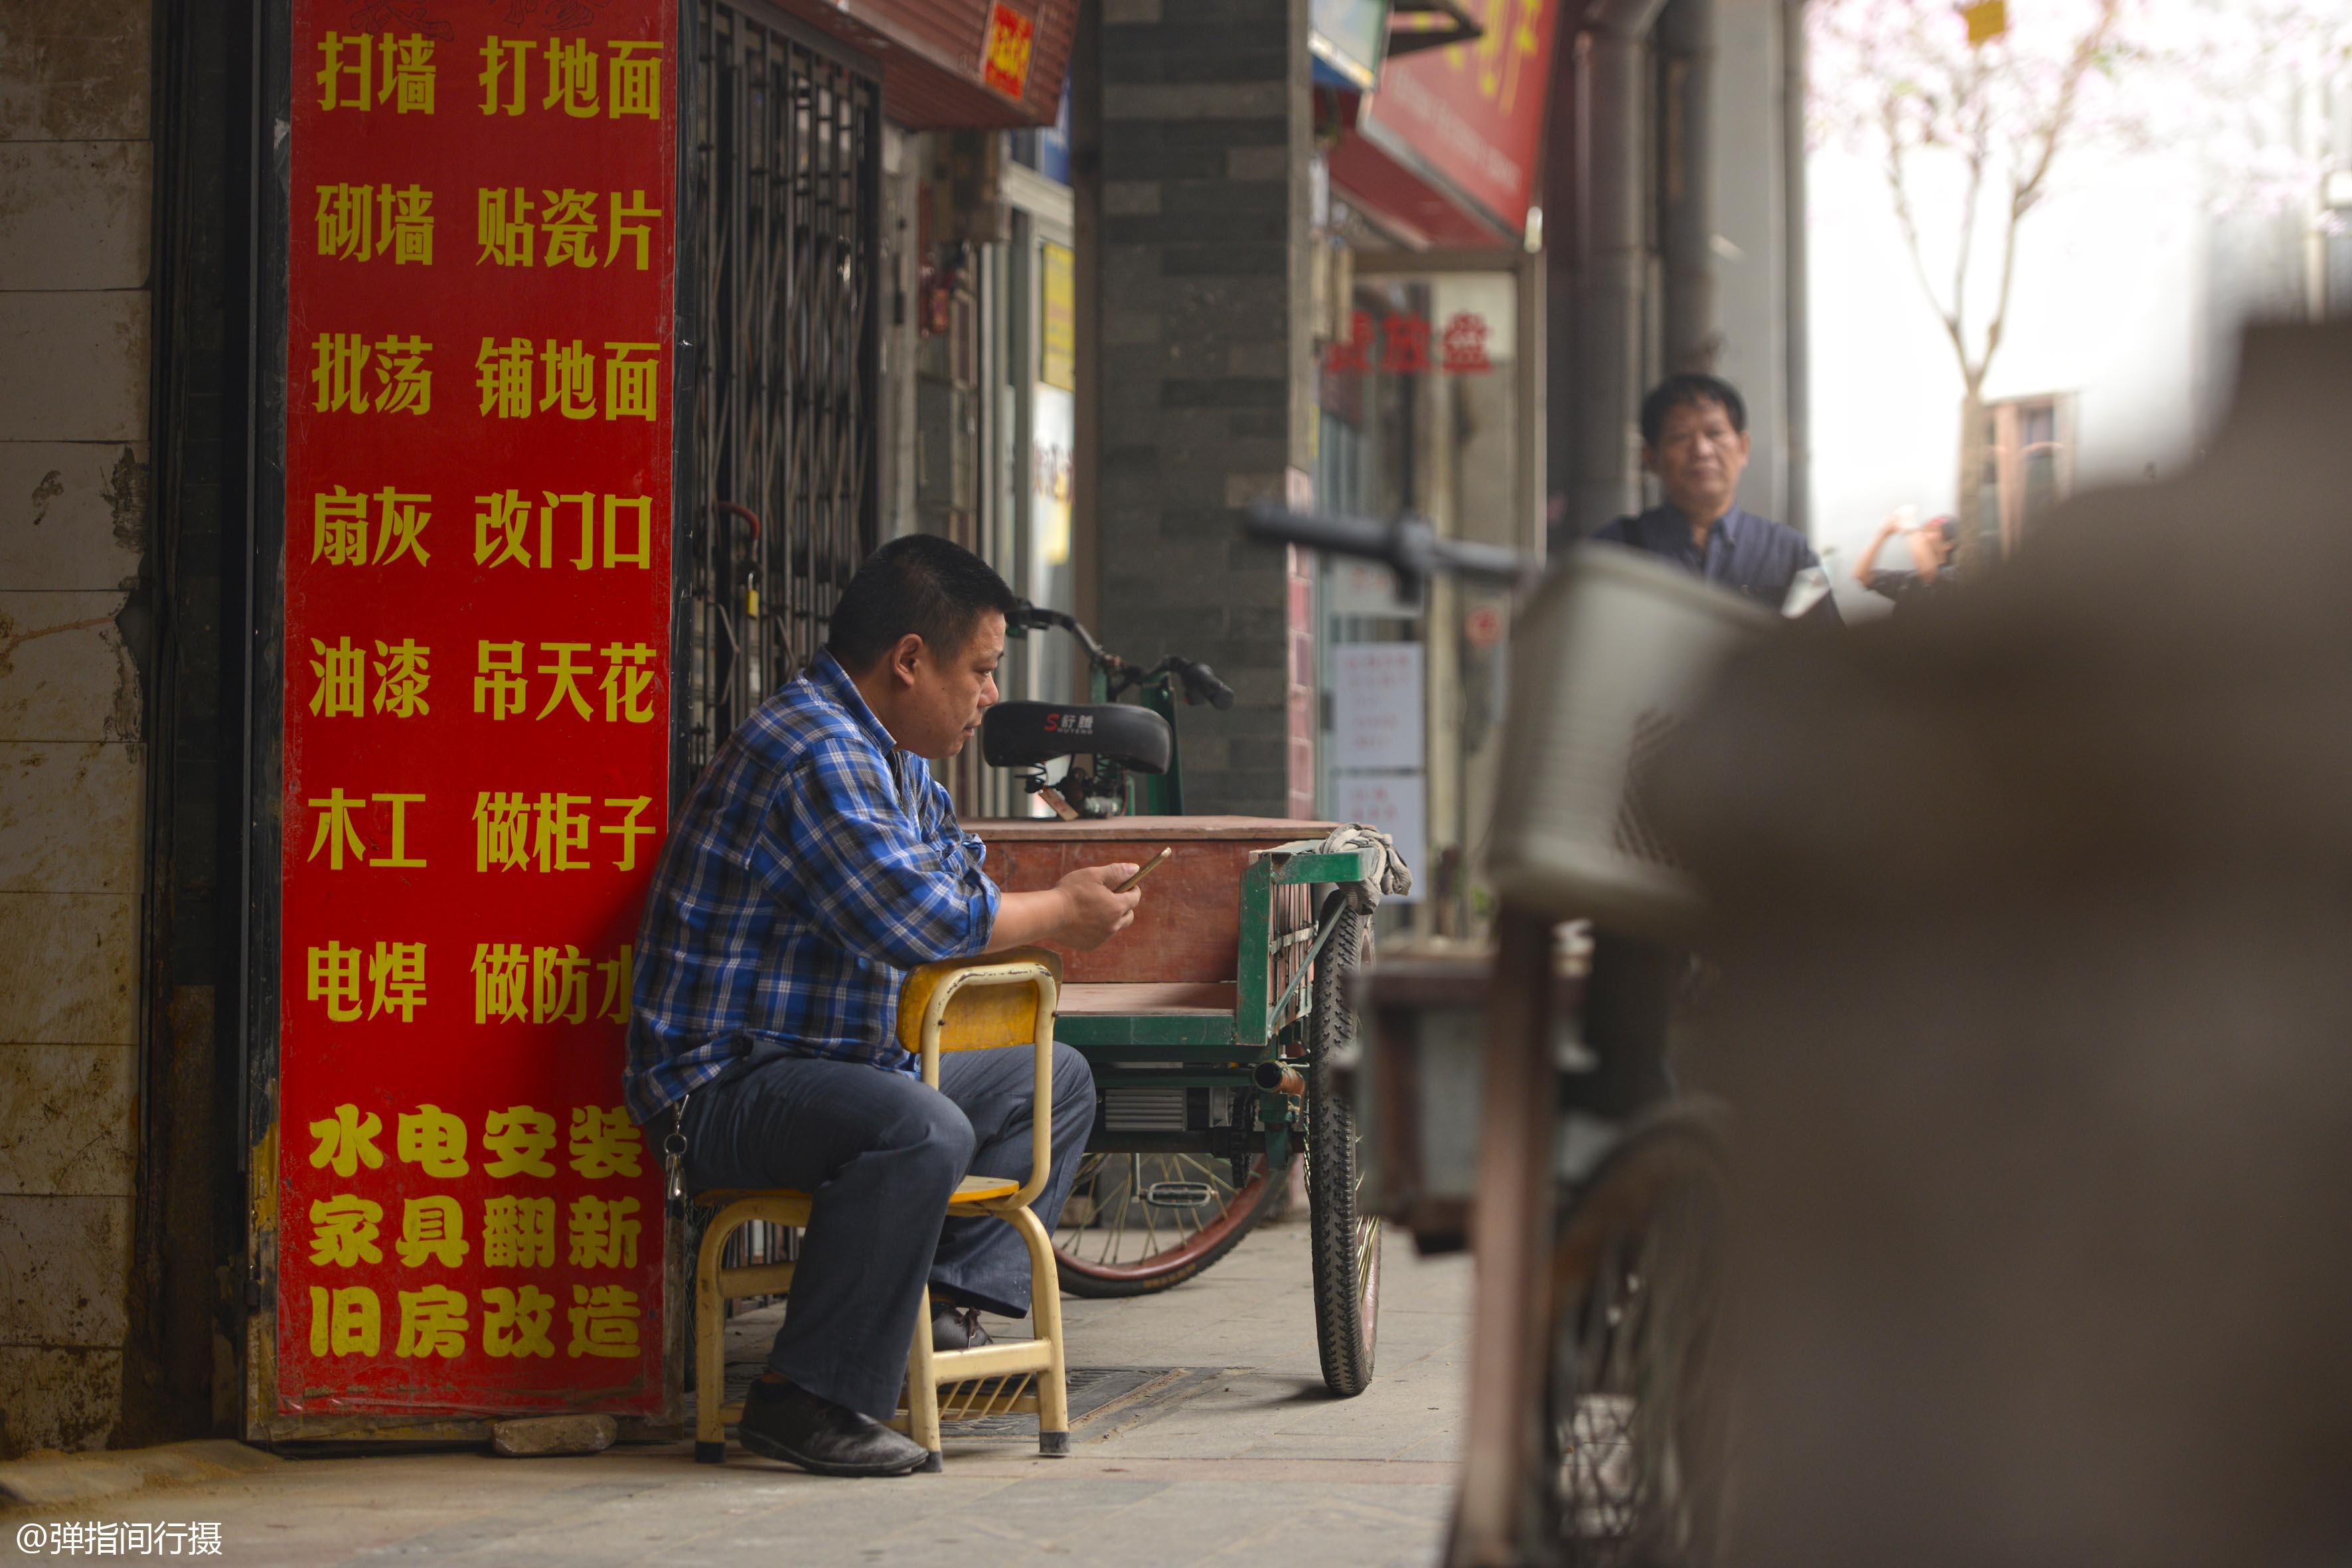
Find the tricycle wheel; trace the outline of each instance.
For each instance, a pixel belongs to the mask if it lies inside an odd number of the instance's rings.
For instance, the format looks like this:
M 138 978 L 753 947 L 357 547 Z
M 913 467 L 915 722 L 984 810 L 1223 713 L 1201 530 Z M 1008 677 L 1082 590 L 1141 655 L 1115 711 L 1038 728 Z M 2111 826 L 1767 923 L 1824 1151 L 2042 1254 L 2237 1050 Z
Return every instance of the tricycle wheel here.
M 1332 928 L 1314 963 L 1310 986 L 1307 1175 L 1318 1342 L 1324 1378 L 1332 1394 L 1349 1398 L 1363 1392 L 1373 1376 L 1381 1236 L 1380 1218 L 1360 1211 L 1359 1134 L 1351 1104 L 1333 1088 L 1334 1063 L 1354 1041 L 1356 1022 L 1347 998 L 1347 977 L 1368 957 L 1371 940 L 1370 921 L 1344 888 L 1326 900 L 1322 919 Z
M 1252 1164 L 1246 1181 L 1236 1189 L 1229 1163 L 1205 1154 L 1110 1152 L 1085 1154 L 1055 1237 L 1058 1277 L 1065 1293 L 1088 1299 L 1133 1297 L 1167 1289 L 1197 1275 L 1223 1257 L 1259 1221 L 1285 1183 L 1285 1173 L 1268 1173 L 1263 1155 Z

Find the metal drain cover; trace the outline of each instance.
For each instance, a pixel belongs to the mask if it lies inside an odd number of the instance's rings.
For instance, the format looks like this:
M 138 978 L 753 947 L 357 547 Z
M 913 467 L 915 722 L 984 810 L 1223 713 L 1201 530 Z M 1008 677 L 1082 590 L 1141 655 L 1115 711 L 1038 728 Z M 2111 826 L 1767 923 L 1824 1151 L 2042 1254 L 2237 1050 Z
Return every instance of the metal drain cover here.
M 1110 1420 L 1188 1396 L 1215 1374 L 1184 1368 L 1071 1368 L 1066 1373 L 1072 1432 L 1082 1436 L 1089 1423 Z M 965 1439 L 997 1437 L 1035 1439 L 1036 1419 L 1033 1415 L 1013 1414 L 963 1420 L 942 1420 L 942 1436 Z M 730 1364 L 725 1382 L 725 1396 L 731 1405 L 744 1399 L 751 1383 L 765 1368 L 758 1362 L 741 1362 Z M 687 1424 L 692 1426 L 692 1393 L 688 1393 Z
M 1186 1378 L 1186 1369 L 1123 1368 L 1072 1368 L 1066 1373 L 1072 1432 L 1077 1434 L 1091 1420 L 1125 1412 L 1155 1402 L 1153 1395 L 1172 1393 Z M 1032 1415 L 1004 1415 L 941 1423 L 942 1435 L 967 1438 L 995 1436 L 1034 1438 L 1037 1419 Z

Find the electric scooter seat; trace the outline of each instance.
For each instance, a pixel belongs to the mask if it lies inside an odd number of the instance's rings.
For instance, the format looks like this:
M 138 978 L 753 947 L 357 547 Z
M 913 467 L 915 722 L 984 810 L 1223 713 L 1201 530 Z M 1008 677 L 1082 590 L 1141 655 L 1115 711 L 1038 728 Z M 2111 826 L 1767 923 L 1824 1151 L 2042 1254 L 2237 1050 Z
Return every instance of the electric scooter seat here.
M 983 758 L 989 766 L 1009 768 L 1036 767 L 1072 754 L 1090 755 L 1143 774 L 1164 774 L 1171 763 L 1173 748 L 1172 729 L 1163 716 L 1147 708 L 1128 703 L 1076 704 L 1012 701 L 997 703 L 984 713 L 982 728 Z

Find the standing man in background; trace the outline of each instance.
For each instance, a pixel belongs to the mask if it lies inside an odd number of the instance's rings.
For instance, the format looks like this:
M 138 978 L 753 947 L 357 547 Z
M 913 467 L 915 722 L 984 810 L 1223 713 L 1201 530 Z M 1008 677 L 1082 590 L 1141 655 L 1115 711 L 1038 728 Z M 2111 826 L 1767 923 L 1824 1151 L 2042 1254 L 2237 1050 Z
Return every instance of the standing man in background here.
M 1800 573 L 1821 567 L 1819 557 L 1802 533 L 1740 509 L 1735 499 L 1752 449 L 1743 397 L 1730 384 L 1712 375 L 1687 374 L 1670 377 L 1647 395 L 1641 414 L 1644 468 L 1659 476 L 1666 504 L 1606 523 L 1590 539 L 1642 550 L 1780 611 Z M 1801 617 L 1836 622 L 1841 619 L 1832 599 L 1824 594 Z
M 1641 412 L 1644 468 L 1660 478 L 1666 504 L 1609 522 L 1589 536 L 1592 541 L 1642 551 L 1782 613 L 1801 574 L 1814 572 L 1813 600 L 1801 608 L 1800 619 L 1841 623 L 1817 554 L 1801 533 L 1738 508 L 1736 495 L 1751 451 L 1744 399 L 1730 384 L 1707 374 L 1677 374 L 1647 395 Z M 1676 974 L 1688 966 L 1688 955 L 1596 925 L 1584 999 L 1586 1043 L 1599 1059 L 1587 1089 L 1591 1106 L 1602 1115 L 1629 1118 L 1673 1091 L 1664 1049 Z M 1549 553 L 1559 563 L 1574 541 L 1559 538 L 1558 521 Z

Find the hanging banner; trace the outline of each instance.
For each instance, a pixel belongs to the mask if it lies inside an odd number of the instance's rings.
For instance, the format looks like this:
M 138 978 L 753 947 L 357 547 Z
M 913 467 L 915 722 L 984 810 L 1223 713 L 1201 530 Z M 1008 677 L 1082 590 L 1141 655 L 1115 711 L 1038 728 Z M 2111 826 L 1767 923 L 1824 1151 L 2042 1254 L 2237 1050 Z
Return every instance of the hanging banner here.
M 284 765 L 276 1379 L 279 1414 L 652 1412 L 661 1402 L 663 1211 L 655 1154 L 624 1110 L 621 1085 L 635 924 L 667 822 L 677 0 L 434 6 L 294 0 L 288 326 Z

